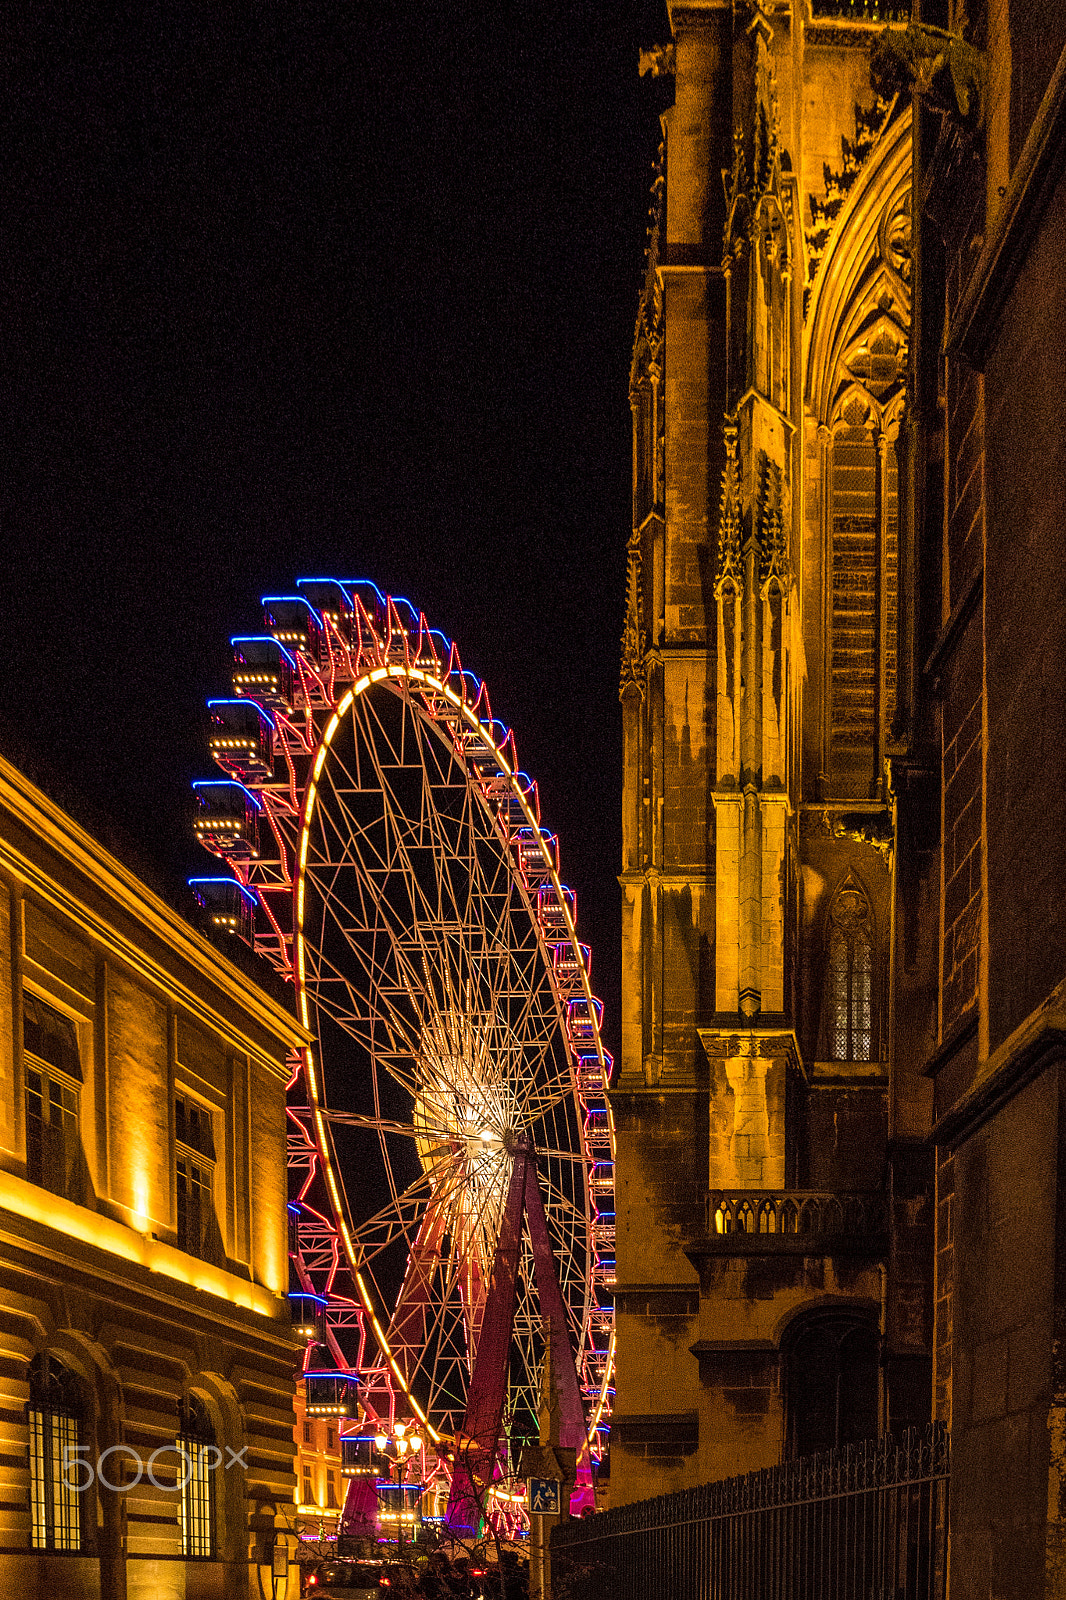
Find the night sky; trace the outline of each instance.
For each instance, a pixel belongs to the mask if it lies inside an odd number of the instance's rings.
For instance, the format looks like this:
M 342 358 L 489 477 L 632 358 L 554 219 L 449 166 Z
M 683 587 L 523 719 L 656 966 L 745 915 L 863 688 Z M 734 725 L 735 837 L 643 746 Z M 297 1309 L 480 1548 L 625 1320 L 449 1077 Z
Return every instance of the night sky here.
M 365 576 L 417 603 L 489 686 L 494 712 L 514 728 L 522 764 L 539 780 L 544 818 L 561 835 L 563 875 L 578 891 L 579 927 L 594 949 L 593 985 L 607 1000 L 607 1044 L 617 1048 L 620 720 L 617 690 L 630 476 L 627 382 L 662 90 L 637 76 L 638 47 L 669 36 L 656 0 L 517 5 L 284 3 L 185 5 L 148 0 L 109 9 L 13 0 L 0 22 L 0 326 L 3 408 L 0 468 L 5 636 L 0 699 L 0 747 L 176 904 L 186 875 L 214 868 L 191 839 L 191 779 L 209 775 L 204 699 L 228 691 L 231 634 L 259 630 L 259 596 L 290 591 L 297 575 Z

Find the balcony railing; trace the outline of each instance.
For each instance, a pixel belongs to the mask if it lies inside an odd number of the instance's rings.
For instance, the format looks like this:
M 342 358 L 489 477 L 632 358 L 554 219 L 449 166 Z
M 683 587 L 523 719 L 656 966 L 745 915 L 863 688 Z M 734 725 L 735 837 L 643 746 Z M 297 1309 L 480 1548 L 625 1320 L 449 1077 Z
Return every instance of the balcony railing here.
M 942 1423 L 923 1431 L 852 1445 L 776 1467 L 621 1507 L 593 1517 L 561 1523 L 551 1536 L 555 1591 L 589 1600 L 644 1600 L 656 1594 L 676 1600 L 852 1600 L 944 1600 L 947 1539 L 949 1440 Z
M 878 1251 L 888 1231 L 884 1194 L 843 1194 L 838 1190 L 804 1189 L 710 1189 L 706 1202 L 706 1236 L 701 1247 L 712 1254 L 748 1253 L 754 1251 L 796 1251 L 835 1248 Z
M 815 21 L 828 20 L 880 24 L 909 21 L 911 13 L 910 0 L 812 0 L 812 14 Z

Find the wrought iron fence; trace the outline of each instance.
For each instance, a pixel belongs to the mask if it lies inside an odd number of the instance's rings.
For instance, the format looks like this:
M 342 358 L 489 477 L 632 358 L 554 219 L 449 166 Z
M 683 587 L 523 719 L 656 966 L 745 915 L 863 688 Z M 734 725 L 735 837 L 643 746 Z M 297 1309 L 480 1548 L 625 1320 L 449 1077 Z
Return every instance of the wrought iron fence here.
M 928 1429 L 845 1447 L 770 1469 L 623 1506 L 584 1520 L 562 1523 L 552 1536 L 553 1600 L 825 1600 L 945 1600 L 949 1445 L 946 1427 L 936 1423 Z

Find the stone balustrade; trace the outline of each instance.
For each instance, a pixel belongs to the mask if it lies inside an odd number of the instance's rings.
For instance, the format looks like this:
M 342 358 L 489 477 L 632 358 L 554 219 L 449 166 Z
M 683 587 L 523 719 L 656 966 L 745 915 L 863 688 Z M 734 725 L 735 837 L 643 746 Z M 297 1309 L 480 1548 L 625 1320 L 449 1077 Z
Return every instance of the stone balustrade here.
M 798 1190 L 710 1190 L 706 1202 L 706 1229 L 710 1241 L 732 1235 L 746 1235 L 800 1240 L 805 1237 L 862 1238 L 882 1234 L 886 1227 L 885 1197 L 881 1193 Z

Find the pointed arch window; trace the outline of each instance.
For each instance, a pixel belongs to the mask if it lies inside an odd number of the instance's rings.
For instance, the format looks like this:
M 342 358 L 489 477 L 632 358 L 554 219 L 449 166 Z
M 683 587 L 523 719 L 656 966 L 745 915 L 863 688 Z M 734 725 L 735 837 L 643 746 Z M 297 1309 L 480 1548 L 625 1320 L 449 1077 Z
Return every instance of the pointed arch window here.
M 54 1357 L 43 1353 L 35 1358 L 29 1370 L 30 1395 L 27 1409 L 30 1461 L 31 1541 L 34 1549 L 58 1551 L 79 1551 L 82 1546 L 78 1463 L 82 1426 L 81 1392 L 76 1376 Z
M 879 1402 L 879 1339 L 875 1317 L 859 1313 L 815 1312 L 798 1319 L 783 1346 L 785 1369 L 786 1429 L 788 1454 L 795 1459 L 878 1436 Z
M 862 888 L 850 876 L 834 898 L 829 916 L 828 965 L 827 973 L 828 1057 L 834 1060 L 865 1062 L 873 1059 L 874 1028 L 873 1003 L 873 949 L 872 918 L 869 902 Z

